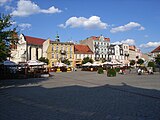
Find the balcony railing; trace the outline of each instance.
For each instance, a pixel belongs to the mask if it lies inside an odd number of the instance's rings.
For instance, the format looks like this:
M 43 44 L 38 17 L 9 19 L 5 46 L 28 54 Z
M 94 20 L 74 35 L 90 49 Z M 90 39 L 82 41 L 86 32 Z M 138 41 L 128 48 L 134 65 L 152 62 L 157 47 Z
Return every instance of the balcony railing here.
M 95 54 L 100 54 L 100 52 L 99 51 L 95 51 Z
M 95 49 L 96 48 L 100 46 L 97 44 L 94 45 Z
M 66 51 L 64 50 L 60 50 L 60 54 L 65 55 L 66 55 Z
M 129 53 L 126 53 L 123 55 L 128 57 L 129 55 Z

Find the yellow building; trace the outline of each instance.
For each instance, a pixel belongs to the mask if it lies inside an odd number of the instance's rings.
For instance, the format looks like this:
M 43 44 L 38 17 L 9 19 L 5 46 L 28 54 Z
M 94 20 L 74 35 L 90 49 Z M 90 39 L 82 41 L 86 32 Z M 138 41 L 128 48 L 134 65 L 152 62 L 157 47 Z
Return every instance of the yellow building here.
M 69 42 L 61 42 L 59 41 L 59 37 L 57 34 L 56 39 L 55 41 L 50 41 L 50 42 L 47 52 L 47 57 L 49 60 L 49 67 L 52 67 L 58 63 L 62 63 L 60 62 L 66 59 L 68 59 L 70 61 L 70 65 L 73 66 L 74 66 L 74 44 Z

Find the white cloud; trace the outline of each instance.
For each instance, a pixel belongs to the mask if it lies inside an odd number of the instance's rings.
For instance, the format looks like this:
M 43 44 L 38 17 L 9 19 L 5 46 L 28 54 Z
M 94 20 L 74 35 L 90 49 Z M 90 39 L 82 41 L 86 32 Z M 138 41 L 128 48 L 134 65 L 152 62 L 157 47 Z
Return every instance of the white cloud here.
M 22 30 L 29 29 L 31 28 L 31 24 L 27 23 L 22 23 L 17 26 Z
M 16 25 L 18 23 L 14 21 L 11 21 L 12 26 L 13 25 Z
M 47 10 L 42 9 L 41 12 L 44 13 L 56 13 L 63 12 L 57 8 L 56 8 L 53 6 L 51 7 Z
M 66 24 L 61 24 L 58 26 L 64 28 L 68 27 L 72 28 L 76 28 L 80 27 L 78 28 L 93 29 L 106 29 L 108 25 L 108 24 L 101 21 L 100 18 L 101 17 L 95 16 L 91 16 L 90 18 L 80 17 L 72 17 L 68 19 L 65 23 Z
M 117 41 L 111 44 L 120 44 L 124 43 L 130 45 L 135 45 L 135 40 L 133 39 L 125 39 L 127 40 Z
M 143 48 L 158 47 L 160 44 L 160 42 L 149 42 L 145 44 L 141 44 L 140 47 Z
M 11 10 L 11 11 L 15 10 L 15 8 L 11 6 L 6 5 L 5 8 L 6 11 Z
M 0 6 L 1 6 L 8 2 L 11 2 L 13 0 L 0 0 Z
M 135 45 L 135 40 L 133 39 L 125 39 L 127 40 L 123 40 L 120 42 L 125 43 L 131 45 Z
M 130 30 L 136 28 L 138 28 L 138 30 L 144 30 L 145 28 L 138 23 L 134 22 L 129 22 L 129 23 L 123 26 L 116 27 L 111 29 L 110 31 L 111 33 L 122 32 Z
M 18 1 L 16 10 L 14 10 L 11 14 L 14 16 L 28 16 L 33 14 L 42 13 L 51 13 L 49 14 L 53 13 L 57 13 L 62 11 L 60 10 L 57 8 L 56 8 L 53 6 L 46 10 L 45 9 L 41 9 L 38 5 L 33 2 L 29 0 L 21 0 L 19 1 Z
M 144 35 L 145 38 L 148 38 L 150 36 L 148 35 Z
M 146 29 L 142 26 L 137 30 L 144 30 Z

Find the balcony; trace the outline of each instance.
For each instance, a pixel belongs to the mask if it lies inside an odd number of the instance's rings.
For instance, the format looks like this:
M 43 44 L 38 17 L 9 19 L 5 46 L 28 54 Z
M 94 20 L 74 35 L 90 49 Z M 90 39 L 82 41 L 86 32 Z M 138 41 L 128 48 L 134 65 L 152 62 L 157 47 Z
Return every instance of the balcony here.
M 94 47 L 97 48 L 100 46 L 97 44 L 95 44 Z
M 125 53 L 124 56 L 128 57 L 129 55 L 129 53 Z
M 66 55 L 66 51 L 64 50 L 60 50 L 60 54 L 62 55 Z
M 95 54 L 100 54 L 100 52 L 99 51 L 95 51 Z

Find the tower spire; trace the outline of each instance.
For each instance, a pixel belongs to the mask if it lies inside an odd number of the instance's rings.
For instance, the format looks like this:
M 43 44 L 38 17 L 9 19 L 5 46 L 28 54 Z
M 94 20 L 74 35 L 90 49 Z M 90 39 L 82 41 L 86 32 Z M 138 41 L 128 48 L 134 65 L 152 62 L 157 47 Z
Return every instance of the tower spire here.
M 60 37 L 59 39 L 58 31 L 55 38 L 55 41 L 60 42 Z

